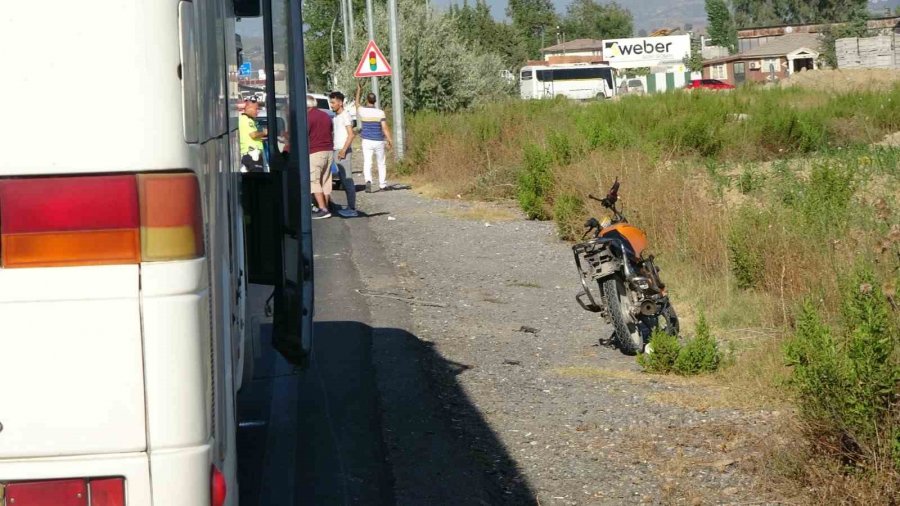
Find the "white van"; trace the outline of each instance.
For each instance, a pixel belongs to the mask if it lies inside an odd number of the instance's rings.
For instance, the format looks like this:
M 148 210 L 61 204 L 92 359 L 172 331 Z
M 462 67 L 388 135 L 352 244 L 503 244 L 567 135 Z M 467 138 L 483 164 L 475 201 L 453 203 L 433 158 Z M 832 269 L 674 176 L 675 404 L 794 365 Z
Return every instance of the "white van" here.
M 258 0 L 81 0 L 17 2 L 14 15 L 0 16 L 0 47 L 6 48 L 6 64 L 16 70 L 15 87 L 29 89 L 29 98 L 0 129 L 4 143 L 0 166 L 0 506 L 187 506 L 237 504 L 235 395 L 241 381 L 247 327 L 247 282 L 275 285 L 275 338 L 279 348 L 299 362 L 310 348 L 312 296 L 308 171 L 299 169 L 306 157 L 281 157 L 273 174 L 239 175 L 235 105 L 241 100 L 236 83 L 235 13 L 258 16 Z M 297 152 L 305 152 L 305 114 L 288 120 Z M 91 100 L 97 79 L 81 79 L 88 61 L 102 76 L 105 92 L 101 104 Z M 300 18 L 300 0 L 276 0 L 275 12 Z M 306 94 L 302 79 L 290 86 L 292 98 Z M 114 121 L 95 117 L 96 108 L 115 111 Z M 298 53 L 302 43 L 285 36 L 292 43 L 280 54 Z M 284 19 L 274 19 L 273 26 L 288 26 Z

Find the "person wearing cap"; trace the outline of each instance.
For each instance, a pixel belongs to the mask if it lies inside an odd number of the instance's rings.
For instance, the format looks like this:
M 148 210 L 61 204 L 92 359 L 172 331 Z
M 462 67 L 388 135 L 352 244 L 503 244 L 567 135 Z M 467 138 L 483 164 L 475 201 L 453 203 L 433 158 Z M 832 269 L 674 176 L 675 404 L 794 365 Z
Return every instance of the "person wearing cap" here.
M 360 105 L 361 83 L 358 83 L 356 95 L 357 117 L 361 124 L 361 131 L 363 158 L 363 174 L 366 181 L 366 193 L 372 193 L 372 162 L 374 157 L 378 165 L 379 177 L 379 189 L 385 189 L 387 185 L 386 180 L 386 162 L 385 149 L 390 150 L 392 146 L 391 132 L 387 124 L 385 112 L 376 107 L 376 97 L 374 93 L 367 93 L 365 106 Z
M 259 108 L 257 100 L 245 100 L 243 111 L 239 119 L 239 138 L 242 170 L 250 172 L 260 172 L 264 171 L 263 150 L 263 140 L 267 135 L 267 130 L 259 131 L 257 127 L 256 120 Z

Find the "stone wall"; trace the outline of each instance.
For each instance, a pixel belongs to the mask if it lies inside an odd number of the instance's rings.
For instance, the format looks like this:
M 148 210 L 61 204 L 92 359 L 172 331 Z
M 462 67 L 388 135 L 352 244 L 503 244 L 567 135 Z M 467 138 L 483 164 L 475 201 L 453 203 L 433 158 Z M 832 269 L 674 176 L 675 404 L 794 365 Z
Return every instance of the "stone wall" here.
M 865 38 L 844 38 L 836 41 L 836 51 L 839 68 L 900 68 L 900 37 L 893 33 L 891 34 Z

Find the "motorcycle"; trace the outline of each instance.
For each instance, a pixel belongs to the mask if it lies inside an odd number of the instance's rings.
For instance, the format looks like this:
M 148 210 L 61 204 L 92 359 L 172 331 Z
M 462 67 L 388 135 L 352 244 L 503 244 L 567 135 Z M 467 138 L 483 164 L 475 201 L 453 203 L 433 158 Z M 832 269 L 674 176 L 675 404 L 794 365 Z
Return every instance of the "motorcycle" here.
M 643 352 L 653 330 L 658 327 L 671 335 L 677 335 L 679 330 L 678 318 L 668 296 L 665 285 L 659 277 L 659 269 L 655 264 L 653 255 L 646 255 L 648 243 L 646 234 L 639 228 L 630 224 L 616 206 L 620 184 L 617 178 L 608 193 L 603 199 L 588 195 L 612 212 L 612 218 L 606 218 L 601 222 L 592 217 L 585 222 L 586 229 L 581 242 L 572 247 L 583 290 L 576 295 L 576 300 L 584 310 L 599 313 L 614 329 L 614 341 L 622 352 L 631 355 Z

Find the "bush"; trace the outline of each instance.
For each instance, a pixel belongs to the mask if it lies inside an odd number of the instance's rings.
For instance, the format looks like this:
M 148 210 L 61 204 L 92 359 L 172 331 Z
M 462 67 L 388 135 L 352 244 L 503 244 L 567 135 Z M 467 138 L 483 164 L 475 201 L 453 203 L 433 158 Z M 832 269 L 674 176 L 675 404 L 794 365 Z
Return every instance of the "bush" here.
M 524 154 L 524 163 L 518 178 L 517 195 L 520 206 L 530 219 L 544 220 L 549 218 L 545 208 L 545 197 L 552 187 L 552 177 L 550 171 L 551 159 L 547 152 L 536 145 L 530 144 L 525 147 Z
M 761 248 L 766 232 L 765 220 L 763 215 L 751 208 L 745 208 L 738 213 L 731 225 L 727 239 L 730 267 L 739 288 L 744 289 L 754 288 L 762 283 L 764 272 L 764 257 Z
M 638 362 L 646 372 L 666 374 L 671 373 L 688 376 L 712 372 L 716 371 L 723 363 L 722 356 L 715 338 L 711 336 L 710 329 L 702 312 L 695 329 L 696 335 L 683 346 L 679 344 L 676 336 L 672 336 L 658 328 L 653 331 L 649 344 L 652 352 L 638 356 Z
M 718 369 L 721 362 L 721 356 L 716 340 L 711 336 L 709 327 L 702 312 L 696 327 L 696 335 L 683 346 L 674 364 L 674 372 L 683 375 L 693 375 L 712 372 Z
M 900 472 L 900 397 L 897 390 L 900 385 L 900 336 L 887 299 L 876 286 L 874 277 L 868 269 L 859 269 L 844 288 L 842 314 L 843 332 L 836 332 L 824 323 L 816 308 L 808 301 L 801 307 L 793 339 L 786 344 L 785 353 L 788 365 L 793 367 L 791 383 L 798 395 L 800 414 L 807 425 L 807 434 L 813 446 L 820 452 L 861 468 L 879 469 L 891 461 L 895 471 Z
M 661 329 L 658 328 L 653 330 L 649 343 L 652 352 L 639 355 L 637 359 L 642 368 L 647 372 L 666 374 L 673 372 L 677 360 L 681 349 L 676 336 L 671 336 Z
M 584 211 L 584 203 L 580 198 L 570 195 L 562 195 L 554 202 L 554 221 L 556 222 L 560 238 L 567 240 L 573 240 L 578 234 L 578 230 L 573 226 Z

